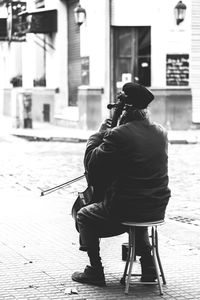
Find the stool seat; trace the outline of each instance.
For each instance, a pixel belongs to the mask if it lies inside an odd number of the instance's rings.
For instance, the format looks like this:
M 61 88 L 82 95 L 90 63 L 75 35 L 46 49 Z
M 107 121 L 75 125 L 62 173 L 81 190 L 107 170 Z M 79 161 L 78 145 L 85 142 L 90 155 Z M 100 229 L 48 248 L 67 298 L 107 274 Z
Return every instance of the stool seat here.
M 151 229 L 151 236 L 152 254 L 155 267 L 156 273 L 157 282 L 134 282 L 136 285 L 136 283 L 145 284 L 156 284 L 159 286 L 160 294 L 161 295 L 163 294 L 162 285 L 161 286 L 160 275 L 162 278 L 163 284 L 166 284 L 166 282 L 161 262 L 158 250 L 158 237 L 157 226 L 163 225 L 165 222 L 162 218 L 161 220 L 144 222 L 135 222 L 125 221 L 121 222 L 121 224 L 127 226 L 129 229 L 129 234 L 128 253 L 126 262 L 123 276 L 121 279 L 121 284 L 125 284 L 126 285 L 125 290 L 125 294 L 128 294 L 131 277 L 132 276 L 139 276 L 143 274 L 132 274 L 132 272 L 133 264 L 136 259 L 135 235 L 135 228 L 138 227 L 150 227 Z M 127 280 L 126 282 L 126 278 L 127 276 Z M 127 272 L 128 269 L 128 274 Z
M 128 222 L 130 221 L 126 222 L 127 221 L 120 223 L 126 226 L 142 227 L 144 227 L 157 226 L 162 225 L 166 222 L 163 220 L 159 220 L 157 221 L 140 222 Z

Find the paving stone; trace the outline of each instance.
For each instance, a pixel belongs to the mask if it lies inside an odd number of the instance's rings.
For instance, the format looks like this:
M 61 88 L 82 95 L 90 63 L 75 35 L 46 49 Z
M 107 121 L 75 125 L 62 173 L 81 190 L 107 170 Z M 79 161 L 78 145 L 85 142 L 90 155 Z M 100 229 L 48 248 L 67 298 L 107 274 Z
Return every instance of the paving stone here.
M 76 283 L 71 280 L 71 274 L 77 270 L 83 270 L 88 261 L 87 255 L 78 250 L 78 235 L 74 227 L 74 222 L 70 214 L 72 205 L 78 192 L 86 187 L 85 179 L 61 190 L 40 198 L 40 188 L 48 188 L 84 174 L 82 162 L 85 144 L 30 142 L 25 141 L 17 143 L 15 139 L 9 139 L 9 143 L 4 139 L 1 146 L 2 154 L 0 158 L 1 169 L 0 174 L 0 227 L 0 300 L 13 299 L 36 300 L 57 299 L 89 300 L 104 299 L 161 299 L 160 295 L 157 286 L 148 287 L 131 283 L 129 296 L 124 295 L 124 288 L 119 282 L 123 272 L 124 263 L 121 259 L 121 244 L 127 241 L 127 234 L 116 237 L 101 240 L 101 252 L 108 287 L 102 288 Z M 162 299 L 185 299 L 200 299 L 200 269 L 199 265 L 200 249 L 198 245 L 199 235 L 199 227 L 191 222 L 200 220 L 200 191 L 198 187 L 200 175 L 200 158 L 199 154 L 200 144 L 196 145 L 171 145 L 169 150 L 170 176 L 170 183 L 172 190 L 172 197 L 167 213 L 168 221 L 159 230 L 159 247 L 167 282 L 167 285 L 163 287 L 164 293 Z M 71 287 L 78 289 L 78 295 L 68 295 L 64 293 L 65 289 Z M 135 268 L 140 272 L 140 266 L 138 260 Z

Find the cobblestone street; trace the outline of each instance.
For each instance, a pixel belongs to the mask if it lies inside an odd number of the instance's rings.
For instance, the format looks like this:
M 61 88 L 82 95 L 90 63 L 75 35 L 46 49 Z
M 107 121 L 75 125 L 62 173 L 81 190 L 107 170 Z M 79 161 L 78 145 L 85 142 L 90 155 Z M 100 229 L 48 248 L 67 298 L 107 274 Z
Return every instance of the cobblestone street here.
M 1 149 L 0 165 L 1 163 L 0 180 L 1 197 L 0 204 L 1 229 L 0 234 L 0 299 L 75 299 L 79 300 L 88 299 L 128 299 L 124 294 L 124 289 L 119 283 L 120 276 L 122 275 L 124 264 L 121 259 L 121 244 L 128 238 L 124 235 L 115 238 L 102 240 L 102 254 L 108 285 L 107 289 L 77 284 L 71 281 L 71 273 L 77 270 L 82 270 L 88 262 L 85 254 L 78 251 L 78 237 L 70 213 L 72 204 L 76 197 L 77 193 L 85 188 L 86 184 L 84 179 L 56 192 L 40 198 L 41 189 L 46 189 L 68 181 L 83 174 L 83 155 L 86 143 L 42 142 L 29 142 L 25 140 L 9 136 L 0 137 Z M 167 218 L 169 222 L 160 229 L 160 250 L 167 279 L 167 285 L 164 289 L 163 299 L 200 299 L 199 279 L 200 275 L 199 259 L 200 251 L 199 231 L 200 221 L 200 166 L 200 144 L 188 145 L 169 145 L 169 162 L 170 184 L 172 191 L 172 197 L 167 212 Z M 131 299 L 160 299 L 157 288 L 136 286 L 130 289 Z M 74 293 L 70 292 L 71 288 L 75 289 Z
M 40 194 L 40 189 L 46 189 L 63 183 L 79 176 L 83 174 L 83 156 L 85 147 L 85 143 L 40 142 L 28 142 L 25 140 L 11 137 L 6 141 L 1 140 L 1 177 L 2 187 L 5 191 L 26 190 L 32 193 Z M 169 145 L 169 169 L 170 185 L 172 192 L 172 197 L 168 208 L 168 212 L 172 218 L 181 220 L 186 223 L 191 223 L 200 226 L 200 186 L 199 188 L 200 180 L 200 144 L 191 144 L 189 145 Z M 85 187 L 85 181 L 82 180 L 56 192 L 53 196 L 62 195 L 66 197 L 70 194 L 76 194 L 77 190 Z
M 169 211 L 172 215 L 177 216 L 179 215 L 189 219 L 196 221 L 195 225 L 200 225 L 200 201 L 199 203 L 200 195 L 200 158 L 198 154 L 200 150 L 200 144 L 194 144 L 196 145 L 190 144 L 192 145 L 169 145 L 169 170 L 170 184 L 172 191 L 172 198 L 170 202 Z

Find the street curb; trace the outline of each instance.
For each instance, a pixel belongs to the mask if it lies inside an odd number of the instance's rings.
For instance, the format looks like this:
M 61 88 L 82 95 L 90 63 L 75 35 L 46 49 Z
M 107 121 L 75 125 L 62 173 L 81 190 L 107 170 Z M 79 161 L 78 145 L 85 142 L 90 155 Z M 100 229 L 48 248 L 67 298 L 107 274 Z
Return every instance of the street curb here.
M 31 142 L 31 141 L 46 142 L 67 142 L 82 143 L 87 141 L 87 139 L 74 137 L 46 137 L 32 136 L 28 135 L 12 134 L 12 135 L 16 137 L 25 139 Z
M 198 142 L 196 141 L 180 140 L 169 140 L 169 143 L 172 144 L 198 144 Z
M 64 142 L 83 143 L 87 142 L 87 138 L 71 137 L 41 137 L 33 135 L 11 134 L 16 137 L 25 139 L 28 141 L 49 142 Z M 172 144 L 197 144 L 200 142 L 196 141 L 191 141 L 183 139 L 184 140 L 173 139 L 175 140 L 169 140 L 169 143 Z

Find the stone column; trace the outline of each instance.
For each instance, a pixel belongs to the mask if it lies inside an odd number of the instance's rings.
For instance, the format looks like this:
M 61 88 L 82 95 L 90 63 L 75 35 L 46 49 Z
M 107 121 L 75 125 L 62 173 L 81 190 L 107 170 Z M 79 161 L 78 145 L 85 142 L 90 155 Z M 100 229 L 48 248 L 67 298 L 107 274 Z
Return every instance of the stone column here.
M 79 125 L 80 129 L 91 130 L 97 130 L 99 127 L 101 123 L 102 119 L 102 88 L 100 87 L 80 86 L 78 90 L 78 98 L 79 120 Z

